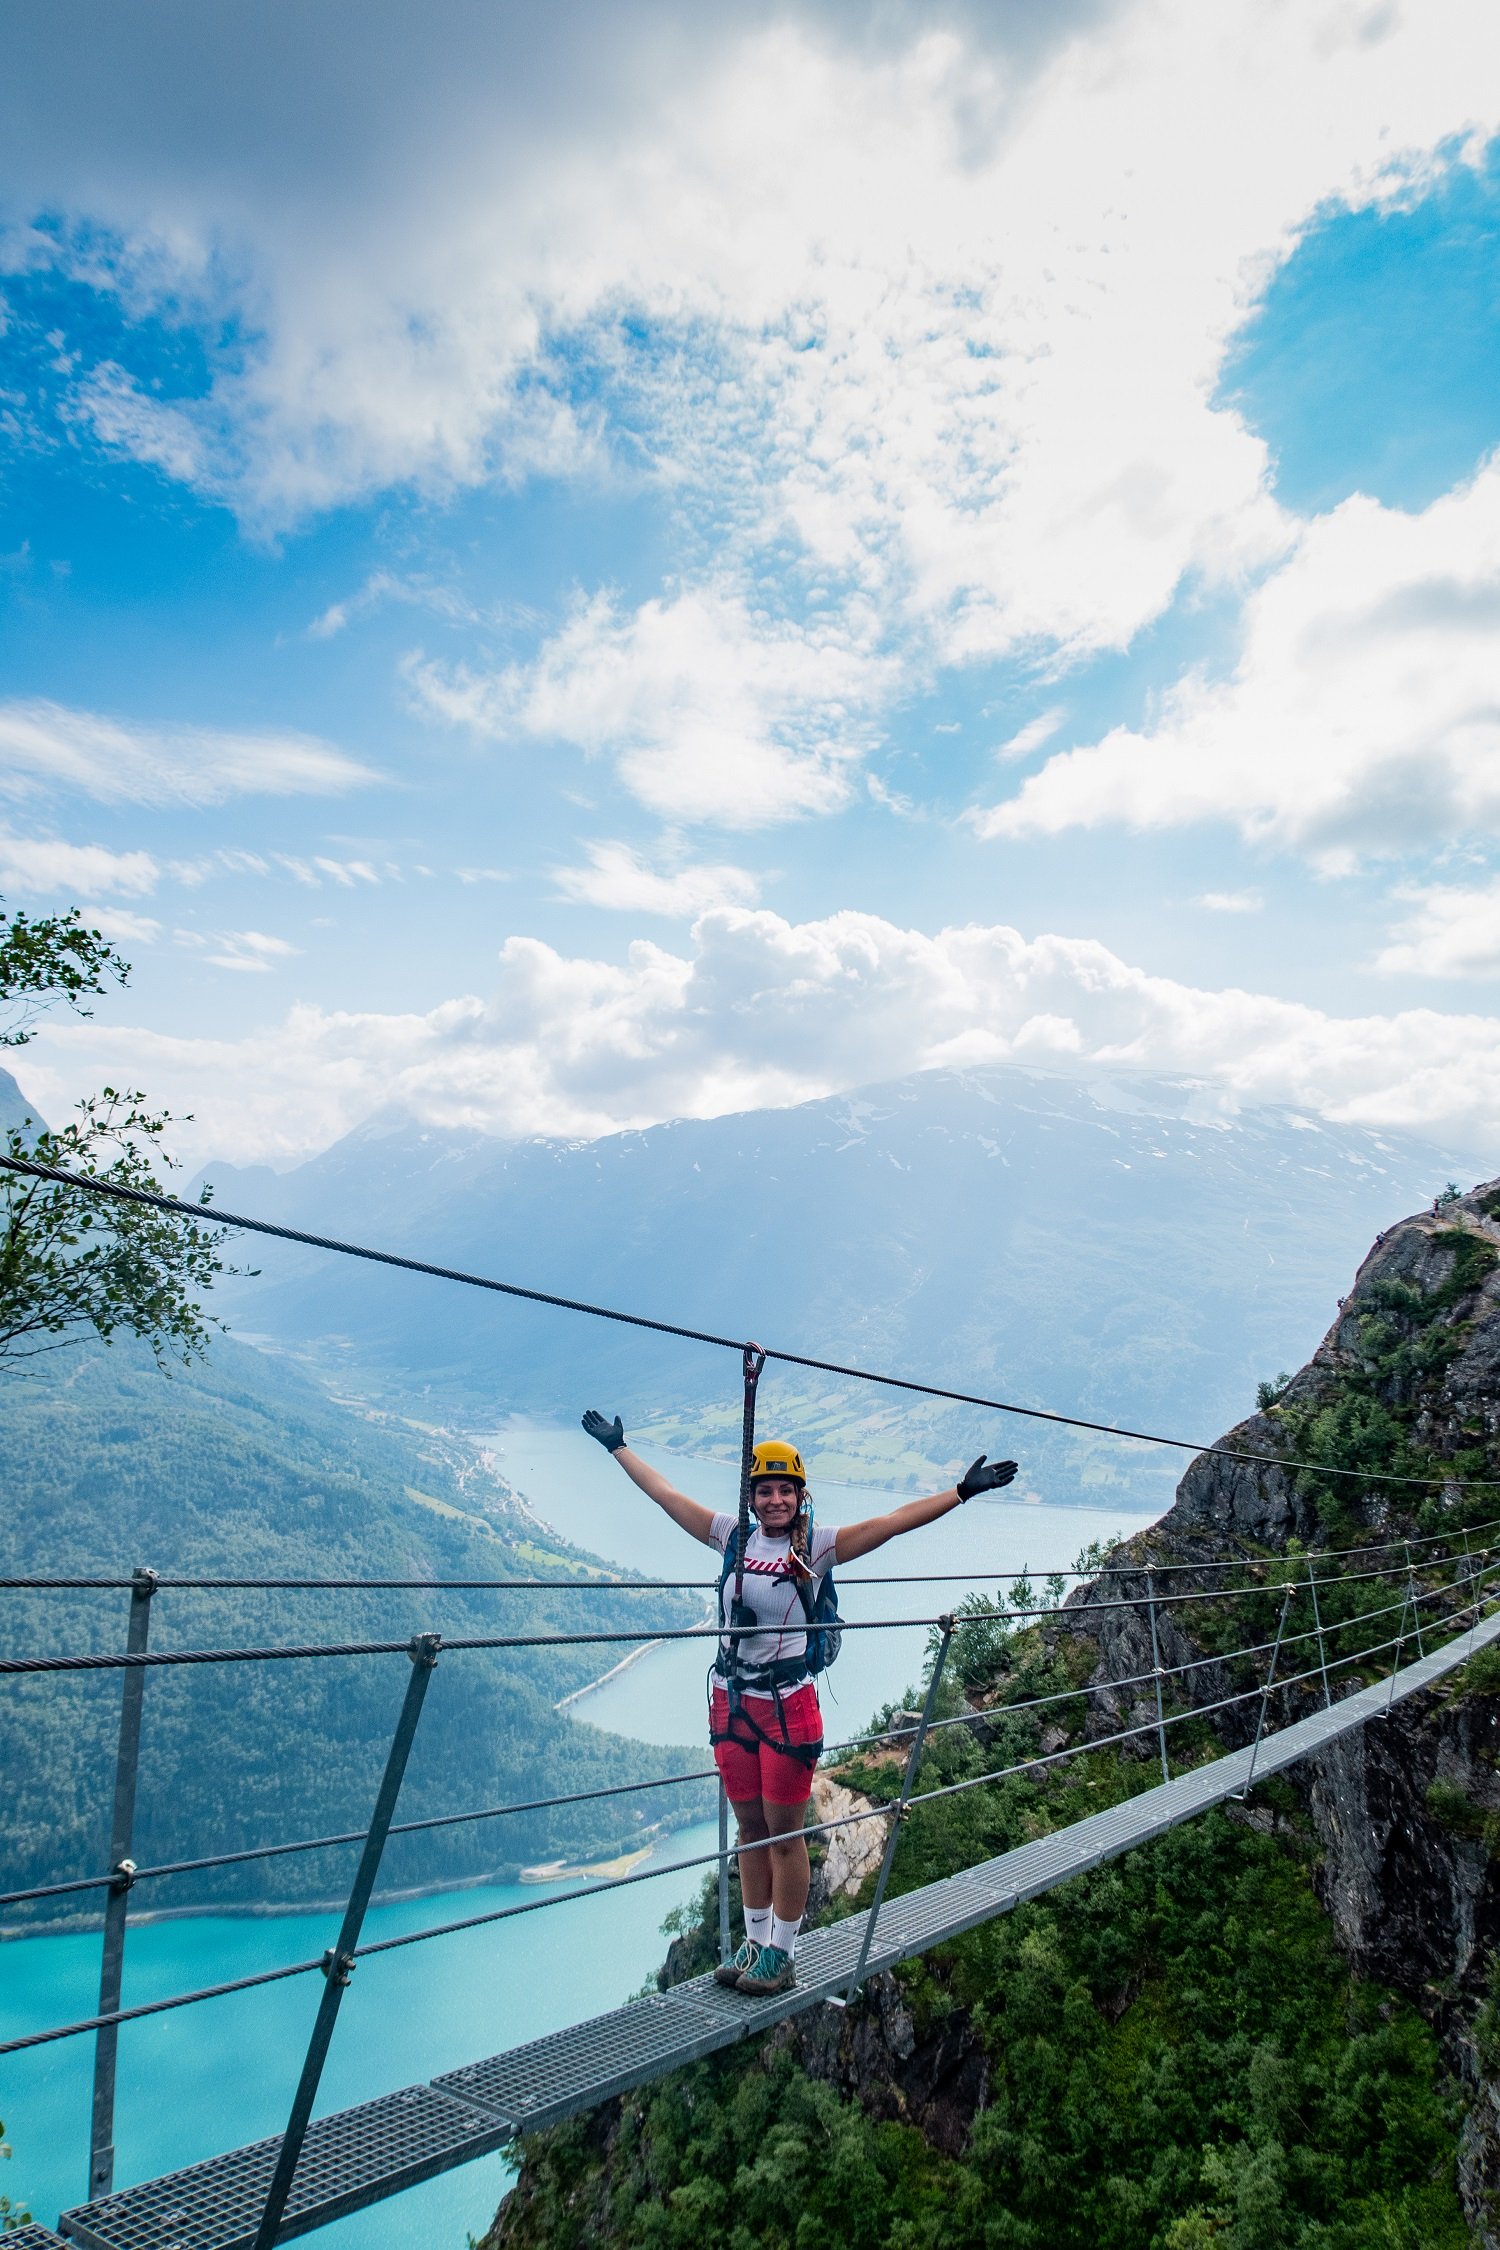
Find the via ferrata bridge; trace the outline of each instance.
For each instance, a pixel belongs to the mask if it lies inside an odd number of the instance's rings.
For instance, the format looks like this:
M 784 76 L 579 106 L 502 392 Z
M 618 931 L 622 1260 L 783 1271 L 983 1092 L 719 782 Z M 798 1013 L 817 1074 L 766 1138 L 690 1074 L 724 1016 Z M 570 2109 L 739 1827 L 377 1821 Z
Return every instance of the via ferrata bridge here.
M 756 2001 L 702 1976 L 340 2112 L 314 2116 L 321 2075 L 350 1976 L 363 1958 L 692 1867 L 717 1869 L 719 1955 L 731 1953 L 727 1807 L 720 1791 L 718 1850 L 372 1943 L 360 1940 L 389 1835 L 572 1805 L 616 1792 L 595 1790 L 396 1823 L 400 1787 L 435 1663 L 467 1651 L 641 1644 L 640 1628 L 295 1646 L 159 1650 L 148 1646 L 152 1600 L 173 1587 L 409 1587 L 434 1581 L 172 1579 L 139 1569 L 129 1578 L 0 1578 L 1 1589 L 123 1588 L 131 1598 L 123 1653 L 0 1654 L 0 1684 L 8 1677 L 119 1670 L 122 1706 L 105 1867 L 96 1873 L 0 1893 L 0 1907 L 95 1892 L 104 1897 L 100 2003 L 96 2015 L 0 2042 L 0 2056 L 93 2033 L 95 2045 L 88 2200 L 5 2238 L 13 2250 L 261 2250 L 344 2217 L 821 2005 L 848 2005 L 864 1982 L 1142 1845 L 1390 1713 L 1396 1704 L 1436 1687 L 1500 1637 L 1500 1519 L 1405 1541 L 1362 1536 L 1346 1549 L 1283 1556 L 1250 1550 L 1184 1565 L 1138 1557 L 1095 1570 L 1056 1618 L 1090 1630 L 1097 1616 L 1128 1610 L 1151 1660 L 1140 1671 L 1002 1705 L 1007 1720 L 1098 1699 L 1089 1725 L 1065 1746 L 923 1789 L 923 1748 L 943 1728 L 967 1725 L 984 1742 L 984 1713 L 940 1714 L 940 1690 L 955 1634 L 969 1624 L 1035 1627 L 1045 1616 L 1013 1580 L 1011 1603 L 929 1617 L 846 1620 L 846 1632 L 929 1626 L 936 1643 L 922 1711 L 830 1752 L 908 1743 L 899 1795 L 807 1832 L 885 1825 L 871 1905 L 801 1939 L 795 1990 Z M 131 1856 L 145 1682 L 155 1668 L 404 1656 L 411 1664 L 375 1804 L 364 1833 L 304 1839 L 140 1868 Z M 112 2124 L 120 2026 L 175 2008 L 222 2000 L 261 1984 L 321 1973 L 321 1988 L 285 2131 L 152 2180 L 116 2188 Z M 120 2004 L 130 1898 L 140 1883 L 282 1854 L 358 1845 L 359 1857 L 338 1935 L 322 1956 L 129 2007 Z M 1126 1743 L 1158 1754 L 1161 1783 L 1021 1846 L 886 1900 L 905 1817 L 935 1800 Z M 742 1354 L 741 1554 L 744 1550 L 756 1380 L 767 1359 L 975 1407 L 1288 1472 L 1432 1489 L 1432 1480 L 1316 1464 L 1104 1424 L 754 1345 L 214 1210 L 211 1221 Z M 1160 1626 L 1192 1607 L 1281 1595 L 1275 1632 L 1165 1663 Z M 1170 1730 L 1241 1705 L 1247 1745 L 1171 1773 Z M 201 1221 L 201 1206 L 0 1154 L 1 1168 Z M 741 1627 L 652 1628 L 650 1639 L 731 1642 Z M 708 1771 L 619 1786 L 624 1794 L 717 1778 Z M 662 1582 L 592 1579 L 589 1593 L 641 1593 Z M 1332 1589 L 1362 1581 L 1351 1608 L 1329 1610 Z M 1320 1707 L 1278 1726 L 1289 1694 Z M 557 1582 L 489 1580 L 496 1591 Z

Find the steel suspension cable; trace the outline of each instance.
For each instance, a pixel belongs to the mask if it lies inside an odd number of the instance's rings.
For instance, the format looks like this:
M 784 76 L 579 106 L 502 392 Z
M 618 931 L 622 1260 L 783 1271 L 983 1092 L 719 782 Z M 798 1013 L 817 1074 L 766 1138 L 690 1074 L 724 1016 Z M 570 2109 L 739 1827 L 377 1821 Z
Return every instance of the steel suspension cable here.
M 250 1590 L 299 1591 L 334 1590 L 660 1592 L 715 1592 L 717 1579 L 671 1581 L 580 1576 L 568 1579 L 521 1579 L 176 1577 L 158 1574 L 156 1591 L 197 1591 Z M 1346 1548 L 1300 1550 L 1295 1556 L 1268 1554 L 1151 1564 L 1157 1574 L 1279 1567 L 1288 1561 L 1315 1562 L 1452 1543 L 1453 1532 L 1443 1531 L 1407 1539 L 1360 1541 Z M 1086 1584 L 1102 1578 L 1139 1576 L 1143 1564 L 1102 1564 L 1095 1569 L 989 1571 L 983 1570 L 852 1575 L 840 1570 L 840 1586 L 1008 1582 L 1058 1577 Z M 58 1576 L 0 1576 L 0 1590 L 131 1590 L 131 1577 Z M 1466 1527 L 1471 1538 L 1500 1528 L 1500 1516 Z M 1153 1525 L 1131 1537 L 1149 1538 Z
M 0 1676 L 160 1668 L 217 1663 L 243 1663 L 406 1654 L 410 1639 L 399 1641 L 293 1645 L 272 1648 L 86 1653 L 59 1657 L 0 1657 Z M 443 1651 L 495 1651 L 625 1645 L 634 1647 L 686 1641 L 735 1639 L 765 1630 L 758 1624 L 739 1626 L 714 1623 L 698 1626 L 580 1632 L 525 1635 L 457 1636 L 443 1639 Z M 1159 1609 L 1250 1598 L 1267 1590 L 1259 1586 L 1168 1593 L 1157 1598 Z M 928 1629 L 943 1623 L 941 1615 L 885 1619 L 849 1619 L 841 1622 L 841 1632 Z M 964 1623 L 1011 1622 L 1033 1624 L 1052 1611 L 1034 1608 L 964 1611 Z M 1140 1606 L 1129 1599 L 1085 1604 L 1069 1614 L 1093 1616 Z M 1415 1566 L 1426 1569 L 1454 1559 L 1452 1555 Z M 1348 1577 L 1386 1577 L 1390 1572 L 1379 1570 Z
M 722 1855 L 716 1851 L 515 1905 L 358 1947 L 355 1958 L 363 1958 L 513 1918 L 698 1867 L 717 1866 Z M 325 1966 L 321 1957 L 82 2020 L 0 2043 L 0 2057 L 91 2031 L 307 1973 Z M 910 1808 L 1029 1771 L 1155 1733 L 1158 1722 L 1154 1719 L 1112 1734 L 914 1795 L 906 1801 Z M 1209 1715 L 1267 1692 L 1278 1693 L 1322 1675 L 1318 1667 L 1265 1688 L 1258 1684 L 1216 1702 L 1170 1715 L 1164 1723 L 1170 1725 Z M 892 1816 L 894 1805 L 883 1805 L 833 1821 L 809 1825 L 800 1832 L 809 1837 Z M 1334 1661 L 1329 1667 L 1364 1662 L 1390 1648 L 1404 1646 L 1406 1635 L 1400 1633 L 1374 1649 Z M 734 1855 L 770 1848 L 781 1839 L 771 1837 L 731 1848 Z M 1455 1612 L 1459 1615 L 1482 1608 L 1485 1594 Z
M 0 1169 L 215 1226 L 227 1226 L 345 1256 L 720 1349 L 743 1353 L 747 1346 L 738 1339 L 330 1237 L 101 1178 L 82 1175 L 11 1154 L 0 1154 Z M 843 1364 L 775 1347 L 754 1347 L 778 1363 L 1031 1420 L 1191 1453 L 1278 1468 L 1425 1489 L 1439 1482 L 1456 1489 L 1500 1490 L 1500 1481 L 1413 1476 L 1354 1469 L 1187 1440 L 997 1399 Z
M 1267 1652 L 1276 1644 L 1266 1641 L 1192 1659 L 1160 1671 L 1087 1682 L 1077 1687 L 961 1713 L 929 1723 L 928 1733 L 994 1719 L 1017 1717 L 1061 1703 L 1118 1692 L 1154 1681 L 1175 1679 L 1216 1664 L 1228 1665 Z M 412 1834 L 527 1813 L 569 1808 L 574 1805 L 717 1779 L 717 1768 L 654 1777 L 643 1781 L 604 1785 L 588 1790 L 392 1824 L 389 1835 Z M 255 1847 L 135 1869 L 131 1883 L 199 1872 L 362 1842 L 364 1829 Z M 112 1886 L 116 1875 L 106 1873 L 0 1893 L 0 1908 Z M 1283 1647 L 1353 1630 L 1408 1606 L 1405 1598 L 1345 1620 L 1282 1638 Z M 827 1760 L 873 1743 L 894 1744 L 917 1731 L 915 1725 L 890 1727 L 825 1745 L 822 1756 Z M 1430 1603 L 1456 1587 L 1435 1587 L 1416 1595 L 1417 1604 Z M 1234 1589 L 1228 1598 L 1248 1598 L 1266 1589 Z M 1035 1621 L 1062 1616 L 1057 1609 L 1034 1612 Z M 1437 1567 L 1430 1562 L 1417 1565 L 1422 1569 Z M 1482 1561 L 1492 1550 L 1479 1550 Z M 1329 1586 L 1349 1582 L 1330 1579 Z

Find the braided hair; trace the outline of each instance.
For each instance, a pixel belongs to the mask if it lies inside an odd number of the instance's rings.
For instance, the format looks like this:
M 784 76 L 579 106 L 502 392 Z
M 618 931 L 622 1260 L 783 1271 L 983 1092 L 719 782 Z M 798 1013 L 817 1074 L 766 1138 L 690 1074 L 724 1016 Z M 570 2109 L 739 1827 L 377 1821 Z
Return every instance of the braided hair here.
M 789 1534 L 790 1551 L 807 1573 L 811 1575 L 810 1552 L 810 1537 L 812 1514 L 807 1488 L 804 1483 L 797 1513 L 793 1520 Z

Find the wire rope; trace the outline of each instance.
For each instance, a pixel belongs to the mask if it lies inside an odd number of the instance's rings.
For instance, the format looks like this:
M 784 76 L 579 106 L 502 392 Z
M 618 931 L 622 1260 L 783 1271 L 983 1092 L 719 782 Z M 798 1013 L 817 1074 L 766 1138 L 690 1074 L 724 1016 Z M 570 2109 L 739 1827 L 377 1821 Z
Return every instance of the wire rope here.
M 743 1340 L 361 1245 L 101 1178 L 82 1175 L 12 1154 L 0 1154 L 0 1169 L 215 1226 L 227 1226 L 341 1255 L 720 1349 L 743 1353 Z M 778 1363 L 1049 1424 L 1206 1456 L 1319 1475 L 1351 1477 L 1370 1483 L 1428 1488 L 1438 1482 L 1455 1489 L 1500 1490 L 1500 1480 L 1408 1476 L 1392 1472 L 1359 1470 L 1192 1441 L 955 1390 L 909 1378 L 863 1369 L 776 1347 L 757 1347 Z
M 1017 1717 L 1061 1703 L 1121 1692 L 1157 1679 L 1172 1680 L 1217 1664 L 1230 1665 L 1270 1651 L 1277 1643 L 1269 1640 L 1195 1658 L 1157 1671 L 1087 1682 L 1073 1688 L 963 1712 L 928 1724 L 929 1735 L 956 1726 Z M 534 1812 L 569 1808 L 578 1804 L 718 1779 L 716 1768 L 708 1768 L 554 1796 L 392 1824 L 388 1835 L 412 1834 Z M 363 1829 L 137 1868 L 130 1881 L 135 1883 L 363 1842 Z M 112 1886 L 116 1879 L 112 1872 L 0 1893 L 0 1908 Z M 1407 1606 L 1405 1599 L 1343 1620 L 1281 1638 L 1283 1648 L 1352 1631 Z M 916 1722 L 904 1727 L 889 1727 L 825 1745 L 821 1756 L 826 1760 L 873 1743 L 894 1744 L 917 1732 Z M 1436 1587 L 1416 1595 L 1416 1604 L 1430 1603 L 1456 1588 Z M 1057 1617 L 1058 1611 L 1042 1611 L 1038 1617 Z M 1450 1614 L 1462 1615 L 1470 1603 Z
M 0 1676 L 159 1668 L 220 1663 L 295 1661 L 410 1653 L 411 1637 L 400 1641 L 292 1645 L 274 1648 L 86 1653 L 54 1656 L 0 1657 Z M 525 1635 L 456 1636 L 442 1639 L 442 1652 L 504 1651 L 595 1646 L 644 1647 L 676 1642 L 733 1639 L 766 1631 L 761 1624 L 739 1626 L 711 1623 L 699 1626 L 581 1632 Z M 1247 1599 L 1278 1589 L 1284 1581 L 1269 1587 L 1214 1588 L 1156 1595 L 1157 1610 L 1167 1611 L 1180 1606 Z M 930 1629 L 946 1622 L 943 1614 L 889 1619 L 842 1619 L 841 1632 Z M 1009 1622 L 1030 1625 L 1058 1612 L 1041 1608 L 993 1609 L 963 1611 L 961 1623 Z M 1077 1605 L 1070 1616 L 1095 1615 L 1140 1608 L 1140 1600 L 1111 1600 Z M 1386 1569 L 1320 1582 L 1332 1585 L 1391 1575 Z M 1459 1559 L 1451 1554 L 1413 1567 L 1429 1568 Z M 1142 1565 L 1132 1575 L 1145 1578 L 1147 1566 Z
M 747 1844 L 679 1860 L 568 1891 L 356 1947 L 353 1958 L 362 1959 L 659 1878 L 665 1874 L 718 1865 L 723 1858 L 771 1847 L 782 1839 L 769 1837 Z M 1275 1694 L 1322 1676 L 1320 1666 L 1281 1681 L 1258 1684 L 1206 1706 L 1198 1706 L 1101 1737 L 913 1795 L 905 1801 L 908 1809 L 974 1788 L 1155 1733 L 1160 1725 L 1171 1725 L 1206 1716 L 1261 1695 Z M 106 2013 L 0 2043 L 0 2056 L 307 1973 L 324 1966 L 323 1956 L 182 1994 Z M 895 1802 L 806 1827 L 800 1833 L 809 1837 L 896 1815 Z M 1328 1667 L 1365 1662 L 1391 1648 L 1401 1648 L 1409 1636 L 1401 1633 L 1372 1649 L 1337 1660 Z M 1483 1607 L 1484 1596 L 1457 1612 Z
M 1353 1556 L 1452 1543 L 1452 1530 L 1404 1539 L 1360 1541 L 1348 1547 L 1170 1563 L 1101 1565 L 1096 1569 L 973 1571 L 839 1575 L 840 1586 L 1010 1582 L 1056 1577 L 1087 1583 L 1114 1576 L 1137 1577 L 1149 1566 L 1158 1574 L 1270 1567 L 1296 1562 L 1338 1561 Z M 178 1577 L 158 1574 L 156 1591 L 255 1590 L 290 1591 L 344 1590 L 489 1591 L 715 1591 L 717 1579 L 671 1581 L 593 1577 L 537 1580 L 507 1579 Z M 132 1590 L 131 1577 L 29 1576 L 0 1577 L 0 1590 Z M 1465 1528 L 1472 1539 L 1500 1527 L 1500 1516 Z M 1134 1537 L 1149 1538 L 1154 1525 Z

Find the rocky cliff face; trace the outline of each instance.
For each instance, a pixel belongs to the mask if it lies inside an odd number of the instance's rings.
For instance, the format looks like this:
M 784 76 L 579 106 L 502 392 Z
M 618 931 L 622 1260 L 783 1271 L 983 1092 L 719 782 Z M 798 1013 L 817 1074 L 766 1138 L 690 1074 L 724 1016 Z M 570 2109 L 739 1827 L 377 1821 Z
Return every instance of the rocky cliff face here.
M 1335 1546 L 1348 1552 L 1327 1574 L 1382 1567 L 1381 1603 L 1399 1602 L 1409 1582 L 1423 1591 L 1425 1631 L 1441 1633 L 1468 1590 L 1461 1580 L 1500 1549 L 1500 1481 L 1500 1413 L 1500 1189 L 1493 1183 L 1390 1228 L 1373 1247 L 1312 1361 L 1222 1442 L 1232 1450 L 1312 1461 L 1304 1471 L 1201 1455 L 1186 1472 L 1168 1516 L 1108 1559 L 1115 1565 L 1183 1566 L 1238 1552 L 1249 1565 L 1242 1582 L 1280 1575 L 1264 1559 Z M 1352 1733 L 1287 1776 L 1311 1819 L 1321 1852 L 1317 1889 L 1354 1969 L 1410 1997 L 1435 2027 L 1467 2103 L 1459 2179 L 1468 2221 L 1486 2250 L 1500 2249 L 1500 2045 L 1489 2030 L 1492 1960 L 1500 1964 L 1500 1664 L 1480 1662 L 1454 1684 L 1398 1705 L 1389 1718 Z M 1152 1668 L 1150 1620 L 1140 1577 L 1084 1588 L 1059 1622 L 1098 1649 L 1097 1682 L 1136 1682 Z M 1205 1611 L 1158 1612 L 1164 1666 L 1199 1665 L 1174 1683 L 1178 1708 L 1215 1704 L 1245 1685 L 1244 1665 L 1200 1659 L 1214 1646 Z M 1089 1731 L 1096 1737 L 1154 1719 L 1154 1691 L 1140 1683 L 1096 1697 Z M 1286 1724 L 1322 1700 L 1316 1640 L 1309 1640 L 1280 1669 L 1314 1674 L 1274 1698 L 1267 1724 Z M 1227 1745 L 1252 1736 L 1260 1699 L 1253 1695 L 1210 1720 Z M 1379 1675 L 1386 1659 L 1336 1664 L 1329 1684 L 1336 1697 Z M 1210 1587 L 1223 1578 L 1179 1569 L 1155 1578 L 1156 1590 Z M 1349 1627 L 1327 1640 L 1330 1656 L 1360 1648 Z M 1413 1479 L 1409 1485 L 1368 1483 L 1359 1472 L 1379 1469 Z M 1348 1616 L 1336 1583 L 1324 1596 L 1325 1615 Z M 1399 1612 L 1383 1621 L 1378 1638 L 1412 1626 Z M 1420 1566 L 1413 1582 L 1405 1579 L 1406 1541 Z M 1106 1610 L 1123 1592 L 1132 1606 Z M 1149 1733 L 1139 1753 L 1156 1755 Z
M 1284 1725 L 1322 1702 L 1324 1655 L 1330 1695 L 1346 1694 L 1416 1652 L 1416 1634 L 1456 1630 L 1488 1568 L 1500 1593 L 1500 1451 L 1500 1183 L 1391 1227 L 1374 1245 L 1315 1357 L 1290 1382 L 1264 1387 L 1260 1409 L 1221 1441 L 1227 1451 L 1193 1461 L 1165 1518 L 1107 1558 L 1107 1573 L 999 1650 L 986 1679 L 963 1667 L 972 1712 L 965 1728 L 984 1749 L 1012 1740 L 1017 1696 L 1093 1684 L 1079 1741 L 1143 1729 L 1117 1753 L 1153 1765 L 1157 1754 L 1149 1591 L 1236 1596 L 1158 1608 L 1162 1664 L 1179 1672 L 1169 1696 L 1174 1761 L 1212 1755 L 1254 1733 L 1267 1659 L 1235 1652 L 1273 1637 L 1292 1578 L 1271 1726 Z M 1354 1976 L 1403 1995 L 1430 2024 L 1463 2098 L 1459 2188 L 1473 2241 L 1500 2250 L 1500 1908 L 1500 1650 L 1288 1774 L 1298 1802 L 1271 1792 L 1229 1812 L 1249 1829 L 1295 1836 L 1299 1871 L 1316 1850 L 1316 1891 Z M 953 2159 L 983 2143 L 980 2176 L 1002 2148 L 1013 2062 L 990 1989 L 953 1990 L 935 2013 L 890 1978 L 876 1978 L 855 2011 L 815 2011 L 785 2026 L 766 2044 L 871 2118 L 915 2125 L 932 2150 Z M 641 2146 L 642 2107 L 632 2096 L 589 2119 L 577 2146 L 528 2165 L 484 2246 L 626 2239 L 613 2201 Z M 1189 2214 L 1160 2238 L 1177 2243 L 1303 2240 L 1218 2213 Z M 706 1965 L 707 1929 L 678 1939 L 664 1982 Z M 1078 1988 L 1040 2010 L 1039 2028 L 1050 2042 L 1079 1998 Z M 1034 1745 L 1048 1753 L 1071 1739 L 1055 1706 Z M 1103 2014 L 1128 2026 L 1137 1989 L 1128 1977 Z M 1317 1555 L 1322 1651 L 1306 1586 L 1308 1555 Z M 1354 2015 L 1335 2015 L 1333 2057 L 1357 2037 Z M 1431 2240 L 1419 2221 L 1379 2240 Z M 1256 2068 L 1252 2063 L 1247 2147 L 1255 2144 Z M 1285 1928 L 1262 1902 L 1263 1938 Z M 1241 2000 L 1244 1955 L 1228 1974 Z M 1266 2213 L 1280 2208 L 1272 2169 Z

